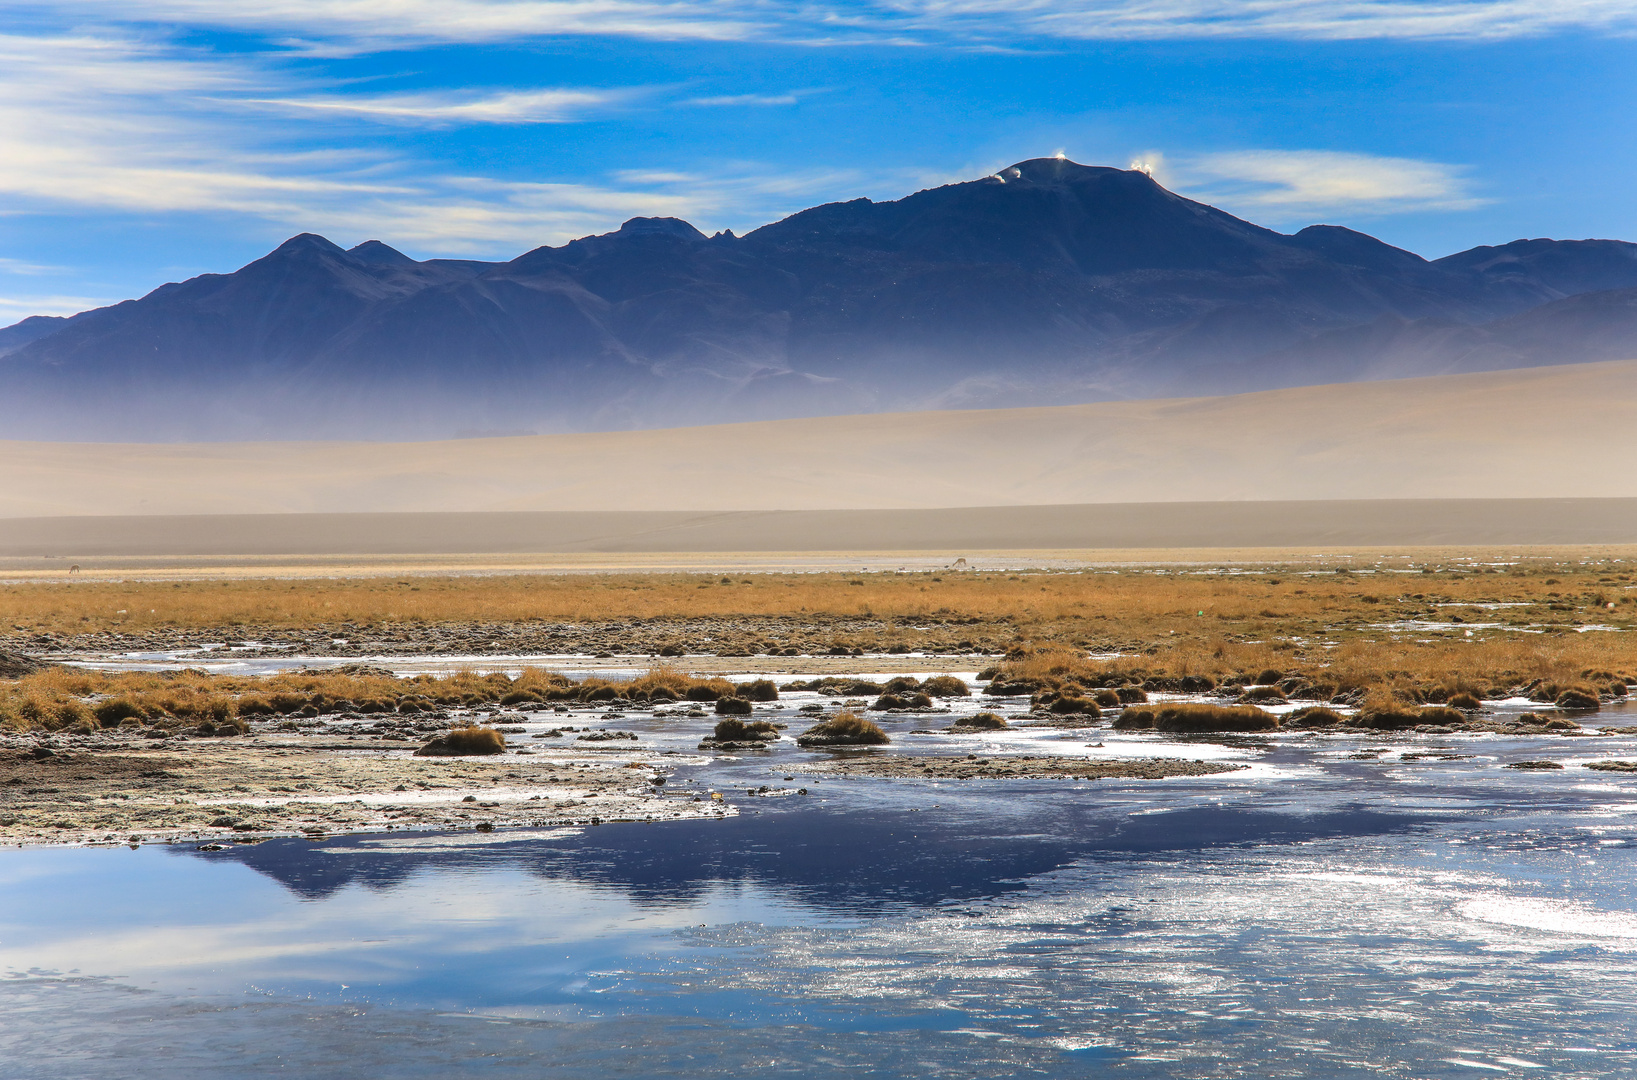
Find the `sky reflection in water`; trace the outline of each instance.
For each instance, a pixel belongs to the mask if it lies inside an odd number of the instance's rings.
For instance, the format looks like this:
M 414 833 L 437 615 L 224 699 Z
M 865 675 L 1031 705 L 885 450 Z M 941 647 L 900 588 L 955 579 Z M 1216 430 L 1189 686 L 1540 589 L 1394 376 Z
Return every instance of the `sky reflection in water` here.
M 750 800 L 742 818 L 542 832 L 283 840 L 226 849 L 28 850 L 0 855 L 0 1014 L 0 1077 L 649 1075 L 990 1076 L 1029 1073 L 1132 1076 L 1625 1076 L 1637 1071 L 1636 783 L 1425 762 L 1416 767 L 1333 759 L 1299 781 L 948 785 L 822 782 L 810 799 Z

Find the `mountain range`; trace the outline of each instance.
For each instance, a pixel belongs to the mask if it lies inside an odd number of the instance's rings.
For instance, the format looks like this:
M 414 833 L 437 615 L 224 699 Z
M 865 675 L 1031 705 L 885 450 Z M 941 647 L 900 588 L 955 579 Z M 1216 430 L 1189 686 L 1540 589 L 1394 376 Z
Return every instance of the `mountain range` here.
M 1049 404 L 1218 393 L 1637 357 L 1637 244 L 1608 240 L 1521 240 L 1430 261 L 1354 230 L 1320 224 L 1286 236 L 1170 192 L 1142 172 L 1090 167 L 1055 158 L 1024 161 L 990 176 L 876 203 L 864 198 L 814 207 L 744 235 L 705 235 L 678 218 L 633 218 L 616 231 L 530 251 L 508 262 L 412 259 L 376 240 L 347 249 L 305 233 L 239 270 L 165 285 L 141 298 L 63 318 L 34 317 L 0 330 L 0 437 L 43 440 L 418 439 L 482 434 L 623 429 L 872 412 Z

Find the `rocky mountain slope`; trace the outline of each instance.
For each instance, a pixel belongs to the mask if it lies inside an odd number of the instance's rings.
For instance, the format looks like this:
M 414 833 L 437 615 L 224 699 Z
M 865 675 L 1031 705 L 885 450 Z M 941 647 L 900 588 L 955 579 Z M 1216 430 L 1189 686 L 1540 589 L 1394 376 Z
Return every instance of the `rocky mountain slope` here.
M 705 236 L 680 219 L 633 219 L 616 232 L 534 250 L 506 263 L 411 259 L 375 240 L 348 250 L 306 233 L 238 271 L 163 286 L 146 297 L 64 319 L 30 319 L 0 331 L 0 433 L 18 439 L 118 440 L 435 438 L 461 434 L 601 430 L 880 411 L 1072 403 L 1498 369 L 1637 356 L 1637 245 L 1607 240 L 1526 240 L 1429 261 L 1349 229 L 1319 225 L 1285 236 L 1173 194 L 1143 174 L 1039 158 L 982 178 L 879 203 L 863 199 L 815 207 L 743 236 Z

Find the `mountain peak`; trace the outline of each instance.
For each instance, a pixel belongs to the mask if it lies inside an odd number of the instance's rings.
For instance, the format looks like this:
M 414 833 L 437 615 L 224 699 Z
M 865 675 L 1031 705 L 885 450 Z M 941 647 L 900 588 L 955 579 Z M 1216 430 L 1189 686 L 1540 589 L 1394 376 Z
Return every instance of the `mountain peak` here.
M 1122 175 L 1139 176 L 1152 185 L 1152 180 L 1145 173 L 1128 172 L 1110 167 L 1084 165 L 1063 157 L 1033 158 L 1019 162 L 997 172 L 994 176 L 1004 182 L 1021 180 L 1038 185 L 1053 186 L 1093 179 Z
M 367 240 L 346 252 L 354 258 L 364 262 L 379 265 L 415 265 L 414 260 L 379 240 Z
M 635 217 L 624 222 L 617 234 L 627 236 L 646 234 L 670 235 L 689 240 L 704 240 L 708 238 L 695 227 L 684 220 L 673 217 Z
M 288 255 L 312 252 L 341 255 L 345 254 L 344 250 L 321 235 L 310 233 L 301 233 L 288 239 L 276 248 L 270 255 Z
M 1421 256 L 1388 244 L 1374 237 L 1345 227 L 1319 224 L 1304 228 L 1289 238 L 1292 244 L 1321 254 L 1341 264 L 1392 273 L 1424 267 L 1427 263 Z

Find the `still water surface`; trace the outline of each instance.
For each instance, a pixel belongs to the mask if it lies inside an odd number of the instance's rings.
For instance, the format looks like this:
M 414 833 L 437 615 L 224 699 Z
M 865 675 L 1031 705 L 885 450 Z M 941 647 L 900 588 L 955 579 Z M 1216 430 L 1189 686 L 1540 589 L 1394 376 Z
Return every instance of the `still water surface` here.
M 1616 739 L 1485 739 L 1463 744 L 1460 760 L 1403 759 L 1404 742 L 1378 760 L 1353 760 L 1351 743 L 1262 744 L 1250 773 L 1155 782 L 817 782 L 810 797 L 744 799 L 741 817 L 565 830 L 279 840 L 201 852 L 193 846 L 5 851 L 0 864 L 0 1078 L 683 1076 L 1541 1077 L 1631 1077 L 1637 1065 L 1637 776 L 1502 770 L 1499 757 L 1607 754 Z M 691 778 L 728 787 L 760 765 L 702 764 Z

